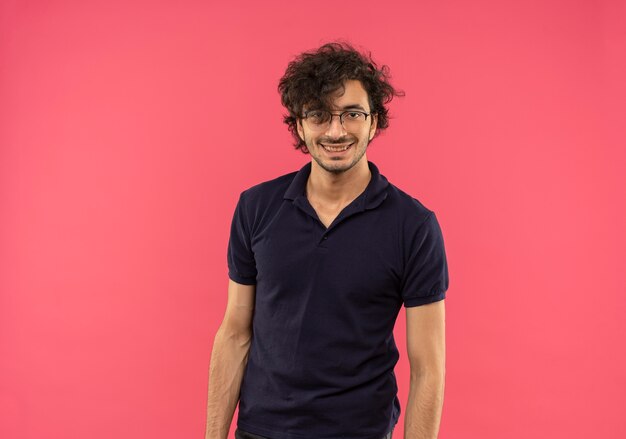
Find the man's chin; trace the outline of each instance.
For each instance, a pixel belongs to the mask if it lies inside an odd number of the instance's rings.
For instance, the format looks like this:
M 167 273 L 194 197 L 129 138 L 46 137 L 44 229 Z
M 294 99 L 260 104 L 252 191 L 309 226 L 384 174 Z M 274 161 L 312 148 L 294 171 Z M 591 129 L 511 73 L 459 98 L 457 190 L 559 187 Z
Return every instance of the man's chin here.
M 347 171 L 354 166 L 353 162 L 349 164 L 345 163 L 335 163 L 332 161 L 315 158 L 315 160 L 320 167 L 326 171 L 332 173 L 336 174 L 340 174 Z

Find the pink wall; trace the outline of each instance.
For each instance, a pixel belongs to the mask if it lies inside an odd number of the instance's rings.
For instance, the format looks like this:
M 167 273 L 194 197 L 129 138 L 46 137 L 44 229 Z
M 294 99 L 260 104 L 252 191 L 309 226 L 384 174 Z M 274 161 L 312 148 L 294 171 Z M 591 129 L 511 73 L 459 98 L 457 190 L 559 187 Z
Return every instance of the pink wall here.
M 345 2 L 3 1 L 0 6 L 0 437 L 10 439 L 59 438 L 201 438 L 204 430 L 207 376 L 212 341 L 225 309 L 227 280 L 226 249 L 230 220 L 239 192 L 253 184 L 299 169 L 308 158 L 292 149 L 275 85 L 292 56 L 334 38 L 347 38 L 390 66 L 394 81 L 407 95 L 391 104 L 391 129 L 372 143 L 368 156 L 394 184 L 414 195 L 436 212 L 445 236 L 451 279 L 447 302 L 447 386 L 440 438 L 626 438 L 625 406 L 626 222 L 625 85 L 626 5 L 619 1 L 498 1 Z M 396 333 L 402 355 L 397 371 L 403 409 L 409 389 L 402 310 Z M 403 417 L 394 436 L 402 438 Z

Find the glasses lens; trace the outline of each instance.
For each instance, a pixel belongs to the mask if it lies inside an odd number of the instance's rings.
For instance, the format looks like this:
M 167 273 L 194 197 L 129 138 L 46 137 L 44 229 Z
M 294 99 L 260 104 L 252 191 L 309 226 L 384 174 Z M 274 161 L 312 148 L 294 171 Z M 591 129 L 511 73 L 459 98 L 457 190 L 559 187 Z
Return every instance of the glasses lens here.
M 323 128 L 329 121 L 331 117 L 330 113 L 322 110 L 317 110 L 315 111 L 311 111 L 307 113 L 307 121 L 314 127 L 319 128 Z
M 365 114 L 361 112 L 344 112 L 343 115 L 343 123 L 344 127 L 349 128 L 356 128 L 360 126 L 365 120 Z

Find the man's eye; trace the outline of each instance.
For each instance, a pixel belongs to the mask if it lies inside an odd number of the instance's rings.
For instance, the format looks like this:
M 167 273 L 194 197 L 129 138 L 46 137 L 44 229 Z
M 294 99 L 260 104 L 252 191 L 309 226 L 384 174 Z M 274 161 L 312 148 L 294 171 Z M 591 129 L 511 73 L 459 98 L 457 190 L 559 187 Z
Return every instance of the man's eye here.
M 349 119 L 356 119 L 360 118 L 362 114 L 358 112 L 350 112 L 346 114 Z
M 320 122 L 325 120 L 325 115 L 323 112 L 317 111 L 312 112 L 308 113 L 308 117 L 314 122 Z

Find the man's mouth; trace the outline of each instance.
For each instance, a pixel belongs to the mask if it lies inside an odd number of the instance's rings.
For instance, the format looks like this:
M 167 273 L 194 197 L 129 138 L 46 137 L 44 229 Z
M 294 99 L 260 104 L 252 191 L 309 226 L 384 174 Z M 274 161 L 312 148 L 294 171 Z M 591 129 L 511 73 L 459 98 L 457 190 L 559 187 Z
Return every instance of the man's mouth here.
M 327 145 L 323 144 L 319 143 L 323 148 L 325 150 L 329 152 L 341 152 L 345 151 L 350 148 L 353 144 L 353 143 L 341 145 Z

